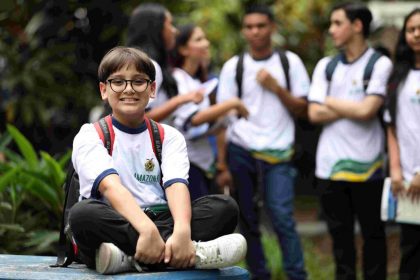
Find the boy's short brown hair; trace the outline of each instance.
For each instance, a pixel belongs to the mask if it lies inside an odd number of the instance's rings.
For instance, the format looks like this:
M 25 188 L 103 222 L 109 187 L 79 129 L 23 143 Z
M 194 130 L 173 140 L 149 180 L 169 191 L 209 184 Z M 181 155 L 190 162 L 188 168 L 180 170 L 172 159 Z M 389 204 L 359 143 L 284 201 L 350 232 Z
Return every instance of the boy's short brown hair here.
M 150 58 L 142 51 L 138 49 L 131 47 L 115 47 L 109 51 L 103 58 L 99 66 L 98 71 L 98 77 L 100 82 L 106 82 L 106 79 L 113 73 L 119 70 L 126 65 L 134 65 L 138 72 L 148 75 L 149 79 L 153 81 L 155 80 L 155 68 Z

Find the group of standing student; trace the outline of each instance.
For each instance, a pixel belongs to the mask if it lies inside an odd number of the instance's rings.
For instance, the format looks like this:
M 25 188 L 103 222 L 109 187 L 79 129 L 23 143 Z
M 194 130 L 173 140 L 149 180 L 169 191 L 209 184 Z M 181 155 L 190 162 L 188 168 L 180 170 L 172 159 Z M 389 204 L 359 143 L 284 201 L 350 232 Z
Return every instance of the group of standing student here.
M 336 279 L 356 279 L 356 251 L 354 245 L 354 224 L 356 216 L 359 222 L 363 239 L 363 279 L 386 279 L 387 271 L 386 242 L 384 225 L 380 220 L 380 210 L 383 179 L 385 133 L 379 121 L 383 116 L 387 124 L 389 166 L 393 195 L 408 196 L 415 204 L 420 202 L 420 126 L 418 122 L 420 115 L 420 8 L 416 9 L 406 16 L 395 50 L 395 61 L 394 66 L 386 56 L 380 56 L 373 65 L 370 76 L 366 75 L 371 58 L 375 56 L 374 50 L 368 46 L 367 41 L 372 14 L 364 5 L 354 3 L 338 4 L 332 9 L 329 32 L 336 47 L 341 51 L 336 58 L 327 57 L 320 60 L 314 71 L 309 98 L 309 117 L 311 121 L 323 124 L 317 150 L 316 173 L 321 191 L 321 205 L 333 243 L 333 249 L 336 266 Z M 420 279 L 420 271 L 418 263 L 420 259 L 420 231 L 418 225 L 401 224 L 401 258 L 399 279 Z M 335 58 L 337 59 L 333 74 L 327 74 Z M 385 115 L 377 114 L 385 103 Z M 406 183 L 410 184 L 407 190 L 402 186 Z
M 336 266 L 335 279 L 356 279 L 355 219 L 359 220 L 363 241 L 363 279 L 387 279 L 387 256 L 384 224 L 380 219 L 380 210 L 384 173 L 384 151 L 385 135 L 381 123 L 381 108 L 390 96 L 388 104 L 391 117 L 388 135 L 391 175 L 395 194 L 411 196 L 413 200 L 418 202 L 420 197 L 419 158 L 420 129 L 418 124 L 420 92 L 419 66 L 420 60 L 420 21 L 419 9 L 415 10 L 406 17 L 396 50 L 396 63 L 394 67 L 388 57 L 379 55 L 367 43 L 372 15 L 365 5 L 358 3 L 340 3 L 331 10 L 329 33 L 339 53 L 336 57 L 325 57 L 319 61 L 314 71 L 310 87 L 305 69 L 300 59 L 290 51 L 282 51 L 288 62 L 287 69 L 278 51 L 273 48 L 270 35 L 275 31 L 274 19 L 270 10 L 264 6 L 255 6 L 247 10 L 243 19 L 242 32 L 248 46 L 247 52 L 236 56 L 226 62 L 221 71 L 217 98 L 218 102 L 239 94 L 250 113 L 247 119 L 238 118 L 231 123 L 226 132 L 226 144 L 220 146 L 227 149 L 226 158 L 219 157 L 219 166 L 225 164 L 233 180 L 234 194 L 240 208 L 240 229 L 248 241 L 247 264 L 254 279 L 269 279 L 270 275 L 266 268 L 260 237 L 257 201 L 255 199 L 257 193 L 263 197 L 266 209 L 278 238 L 283 254 L 283 267 L 289 279 L 306 279 L 301 248 L 293 219 L 293 198 L 294 170 L 290 163 L 294 141 L 294 128 L 293 117 L 306 116 L 306 97 L 309 102 L 308 113 L 309 120 L 323 126 L 316 153 L 316 174 L 322 210 L 333 242 L 333 252 Z M 419 227 L 414 225 L 402 225 L 400 279 L 416 279 L 420 278 L 418 262 L 420 251 Z M 411 182 L 407 194 L 402 191 L 402 181 Z M 238 84 L 238 72 L 243 75 Z M 239 62 L 243 69 L 238 71 Z

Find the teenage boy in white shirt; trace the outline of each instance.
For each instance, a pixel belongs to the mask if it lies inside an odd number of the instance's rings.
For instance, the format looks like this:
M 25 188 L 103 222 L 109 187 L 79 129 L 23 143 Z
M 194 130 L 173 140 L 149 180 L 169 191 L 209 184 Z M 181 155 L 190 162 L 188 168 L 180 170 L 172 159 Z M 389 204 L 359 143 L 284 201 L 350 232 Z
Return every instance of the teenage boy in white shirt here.
M 273 12 L 266 5 L 256 5 L 248 8 L 243 19 L 243 27 L 242 31 L 249 48 L 243 58 L 243 76 L 241 85 L 236 85 L 236 68 L 238 64 L 239 56 L 235 56 L 225 63 L 221 72 L 217 98 L 218 103 L 237 96 L 240 89 L 242 90 L 241 98 L 249 112 L 248 118 L 238 118 L 231 123 L 227 130 L 227 160 L 219 156 L 225 154 L 223 149 L 219 152 L 218 167 L 223 170 L 224 165 L 229 168 L 223 171 L 231 174 L 236 197 L 240 210 L 240 229 L 248 243 L 247 263 L 254 279 L 270 279 L 271 275 L 267 269 L 260 238 L 258 204 L 255 197 L 262 196 L 269 216 L 280 243 L 283 255 L 283 267 L 289 279 L 306 279 L 302 250 L 293 215 L 294 184 L 296 172 L 291 163 L 293 152 L 295 129 L 293 115 L 306 116 L 307 103 L 306 98 L 309 88 L 309 77 L 301 60 L 296 54 L 289 51 L 283 51 L 289 65 L 290 91 L 287 87 L 286 73 L 281 61 L 279 52 L 275 51 L 271 39 L 272 35 L 276 30 Z M 219 147 L 224 148 L 223 142 Z
M 336 266 L 336 279 L 356 279 L 356 252 L 354 242 L 354 224 L 356 216 L 359 221 L 364 242 L 363 251 L 363 271 L 364 279 L 386 279 L 386 243 L 384 226 L 380 219 L 380 207 L 383 179 L 384 133 L 378 117 L 378 111 L 382 105 L 386 90 L 386 84 L 392 65 L 391 61 L 385 56 L 380 57 L 375 63 L 368 86 L 364 88 L 363 75 L 368 62 L 374 51 L 367 43 L 372 15 L 368 8 L 362 4 L 354 3 L 344 3 L 334 6 L 331 13 L 329 31 L 335 45 L 340 51 L 340 59 L 332 75 L 331 82 L 327 80 L 326 69 L 332 57 L 325 57 L 319 61 L 314 71 L 309 97 L 309 117 L 312 122 L 324 125 L 318 143 L 316 161 L 316 175 L 321 192 L 321 205 L 333 242 L 333 249 Z

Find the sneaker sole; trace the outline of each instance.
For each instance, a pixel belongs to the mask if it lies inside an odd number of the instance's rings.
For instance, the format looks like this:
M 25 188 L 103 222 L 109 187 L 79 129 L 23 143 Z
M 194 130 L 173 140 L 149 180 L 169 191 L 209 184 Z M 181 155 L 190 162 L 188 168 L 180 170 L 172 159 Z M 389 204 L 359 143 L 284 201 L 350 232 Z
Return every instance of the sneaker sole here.
M 107 245 L 108 244 L 102 243 L 99 248 L 98 253 L 97 251 L 95 262 L 96 260 L 96 271 L 101 274 L 106 274 L 106 272 L 109 267 L 111 259 L 111 248 Z

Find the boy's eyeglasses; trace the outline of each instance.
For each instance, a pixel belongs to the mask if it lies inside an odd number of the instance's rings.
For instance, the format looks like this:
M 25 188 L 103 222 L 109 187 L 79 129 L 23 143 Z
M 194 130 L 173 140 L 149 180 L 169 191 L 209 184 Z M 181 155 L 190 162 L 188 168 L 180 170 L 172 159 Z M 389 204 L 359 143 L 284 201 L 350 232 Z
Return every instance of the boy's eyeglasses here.
M 148 86 L 152 81 L 153 80 L 145 79 L 128 80 L 116 78 L 114 79 L 108 79 L 107 82 L 109 82 L 111 88 L 114 92 L 118 93 L 122 93 L 126 88 L 128 83 L 130 83 L 131 87 L 135 92 L 140 93 L 145 92 L 148 87 Z

